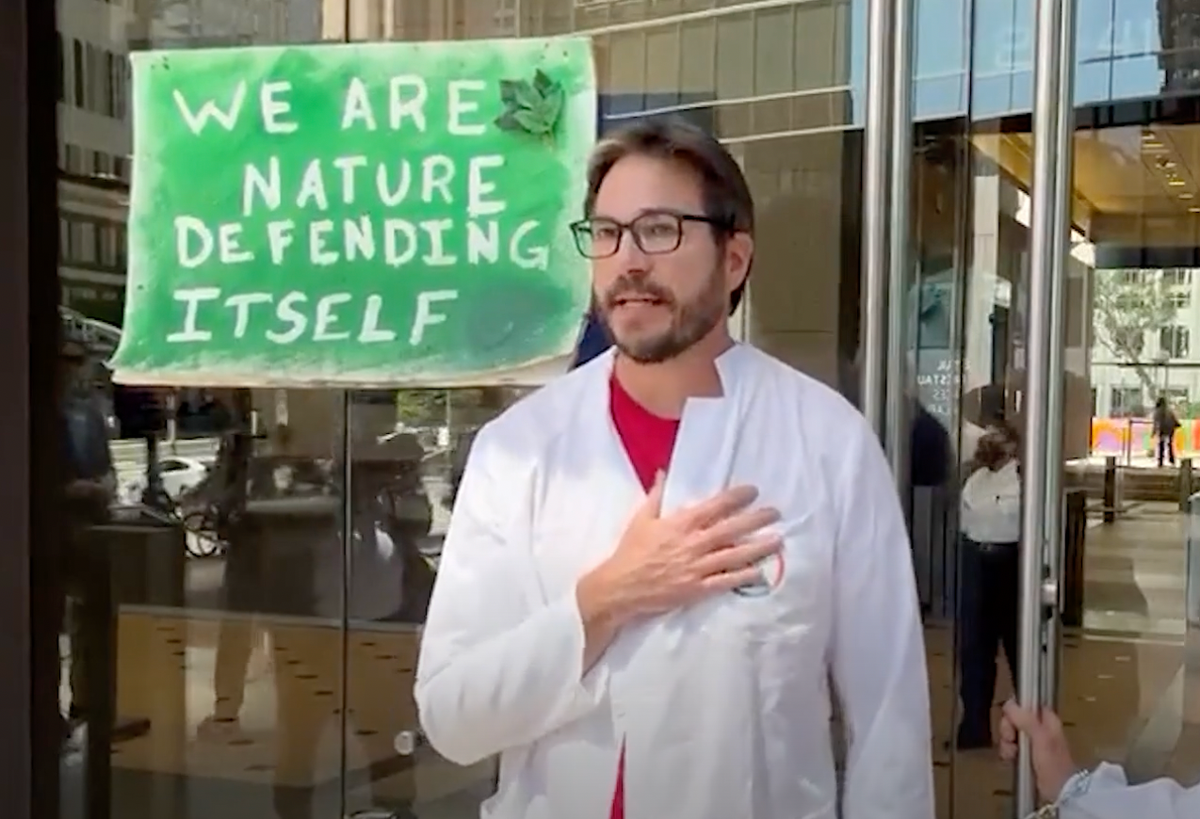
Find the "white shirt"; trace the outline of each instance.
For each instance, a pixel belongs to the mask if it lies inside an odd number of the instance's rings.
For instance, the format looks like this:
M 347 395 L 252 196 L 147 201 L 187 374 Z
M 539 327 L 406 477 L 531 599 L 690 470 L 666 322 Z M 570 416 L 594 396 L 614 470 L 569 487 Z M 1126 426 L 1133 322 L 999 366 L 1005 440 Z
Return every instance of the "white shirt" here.
M 758 486 L 761 501 L 782 511 L 783 557 L 764 567 L 765 593 L 756 597 L 729 593 L 625 629 L 589 673 L 582 674 L 584 631 L 574 592 L 578 578 L 610 554 L 644 493 L 610 421 L 611 350 L 523 400 L 478 432 L 452 516 L 421 645 L 415 691 L 422 728 L 436 751 L 463 765 L 501 754 L 499 789 L 481 808 L 484 819 L 608 819 L 622 740 L 626 746 L 625 814 L 630 819 L 931 819 L 934 815 L 929 702 L 923 638 L 906 527 L 890 473 L 876 437 L 859 413 L 837 393 L 749 346 L 736 345 L 716 361 L 725 397 L 691 399 L 685 407 L 664 493 L 665 514 L 737 483 Z M 830 678 L 838 690 L 849 741 L 841 813 L 831 738 Z
M 960 529 L 966 537 L 979 543 L 1015 543 L 1020 540 L 1021 526 L 1021 486 L 1017 460 L 1011 460 L 996 472 L 983 467 L 978 469 L 966 480 L 961 493 Z
M 1160 779 L 1134 786 L 1128 785 L 1124 771 L 1116 765 L 1102 764 L 1091 777 L 1083 793 L 1065 798 L 1060 802 L 1059 813 L 1060 819 L 1182 819 L 1200 818 L 1200 785 L 1187 788 L 1172 780 Z

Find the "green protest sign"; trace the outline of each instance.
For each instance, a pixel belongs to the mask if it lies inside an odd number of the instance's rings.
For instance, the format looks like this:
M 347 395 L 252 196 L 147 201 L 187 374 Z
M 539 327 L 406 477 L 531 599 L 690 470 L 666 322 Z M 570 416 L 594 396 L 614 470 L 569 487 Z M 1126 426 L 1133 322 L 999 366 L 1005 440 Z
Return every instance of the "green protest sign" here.
M 596 96 L 590 41 L 580 38 L 468 42 L 391 43 L 151 52 L 133 54 L 134 170 L 129 219 L 129 272 L 122 340 L 112 362 L 118 382 L 167 385 L 318 386 L 442 386 L 528 380 L 561 368 L 574 349 L 590 294 L 586 263 L 575 251 L 567 224 L 576 218 L 585 192 L 585 170 L 596 129 Z

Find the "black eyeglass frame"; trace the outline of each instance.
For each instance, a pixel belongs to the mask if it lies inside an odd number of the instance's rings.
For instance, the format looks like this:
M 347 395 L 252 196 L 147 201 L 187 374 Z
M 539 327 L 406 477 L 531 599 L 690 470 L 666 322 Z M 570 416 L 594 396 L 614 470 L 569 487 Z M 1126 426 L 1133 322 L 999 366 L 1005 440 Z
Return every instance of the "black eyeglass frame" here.
M 573 222 L 568 226 L 572 233 L 577 250 L 581 255 L 590 260 L 609 258 L 618 253 L 625 234 L 629 234 L 641 252 L 651 255 L 664 255 L 675 252 L 682 244 L 684 232 L 683 227 L 685 222 L 690 222 L 707 224 L 715 229 L 724 233 L 735 232 L 727 220 L 702 214 L 689 213 L 663 209 L 645 211 L 627 223 L 608 217 L 587 217 Z M 639 221 L 651 217 L 665 217 L 675 218 L 677 225 L 676 239 L 673 246 L 668 249 L 649 250 L 645 247 L 634 228 Z M 584 250 L 581 240 L 584 228 L 597 221 L 611 225 L 619 230 L 618 236 L 611 252 L 597 255 Z

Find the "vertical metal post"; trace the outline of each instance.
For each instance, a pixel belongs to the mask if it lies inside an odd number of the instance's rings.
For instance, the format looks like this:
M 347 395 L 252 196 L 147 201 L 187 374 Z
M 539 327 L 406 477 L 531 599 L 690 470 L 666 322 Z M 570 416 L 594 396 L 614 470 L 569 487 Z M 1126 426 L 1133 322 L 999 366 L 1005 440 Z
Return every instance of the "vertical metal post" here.
M 1071 249 L 1073 172 L 1075 3 L 1070 1 L 1062 3 L 1058 30 L 1059 42 L 1058 67 L 1058 107 L 1054 123 L 1054 156 L 1056 163 L 1053 180 L 1055 216 L 1052 235 L 1050 346 L 1048 357 L 1047 418 L 1048 425 L 1045 523 L 1046 551 L 1045 558 L 1046 619 L 1042 677 L 1042 702 L 1054 708 L 1058 703 L 1058 680 L 1061 655 L 1060 623 L 1064 534 L 1062 474 L 1065 391 L 1066 293 L 1069 254 Z
M 914 1 L 898 0 L 895 8 L 892 79 L 891 142 L 889 206 L 888 284 L 884 446 L 895 480 L 903 495 L 908 491 L 909 477 L 910 414 L 908 410 L 908 338 L 911 277 L 911 187 L 913 156 L 912 69 Z
M 869 0 L 868 20 L 866 108 L 863 190 L 863 286 L 864 318 L 861 339 L 861 410 L 875 431 L 882 437 L 884 433 L 883 412 L 884 407 L 887 303 L 887 285 L 889 164 L 894 47 L 893 0 Z
M 1047 491 L 1050 487 L 1048 452 L 1049 404 L 1055 378 L 1061 390 L 1061 365 L 1057 373 L 1052 370 L 1055 259 L 1065 251 L 1054 243 L 1062 235 L 1055 225 L 1066 217 L 1063 195 L 1069 192 L 1070 180 L 1061 180 L 1068 166 L 1055 160 L 1061 148 L 1059 132 L 1070 119 L 1062 116 L 1063 7 L 1075 0 L 1038 0 L 1034 67 L 1033 143 L 1034 147 L 1031 243 L 1024 408 L 1025 422 L 1022 517 L 1020 650 L 1018 677 L 1018 698 L 1025 707 L 1039 707 L 1042 696 L 1042 647 L 1044 606 L 1051 590 L 1045 579 Z M 1025 816 L 1036 808 L 1037 798 L 1028 738 L 1022 735 L 1017 773 L 1016 806 L 1018 815 Z

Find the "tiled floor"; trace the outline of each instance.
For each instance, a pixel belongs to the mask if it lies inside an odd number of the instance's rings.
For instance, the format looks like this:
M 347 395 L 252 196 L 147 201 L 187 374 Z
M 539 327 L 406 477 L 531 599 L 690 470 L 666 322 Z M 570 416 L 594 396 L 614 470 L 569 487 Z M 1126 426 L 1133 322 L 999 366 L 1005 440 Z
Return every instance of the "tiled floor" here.
M 1094 525 L 1088 530 L 1085 567 L 1086 589 L 1085 628 L 1138 634 L 1182 637 L 1185 633 L 1185 582 L 1186 560 L 1184 546 L 1188 519 L 1171 504 L 1147 503 L 1139 505 L 1113 525 Z
M 212 708 L 212 670 L 219 621 L 173 619 L 127 614 L 122 621 L 120 713 L 148 717 L 153 727 L 147 735 L 114 746 L 113 765 L 125 771 L 193 778 L 188 792 L 217 788 L 223 781 L 257 786 L 268 799 L 272 786 L 336 788 L 341 755 L 336 741 L 343 692 L 351 715 L 349 764 L 358 799 L 365 804 L 417 804 L 430 819 L 465 819 L 476 814 L 479 796 L 486 794 L 491 768 L 462 771 L 422 751 L 410 767 L 394 751 L 391 738 L 414 724 L 409 692 L 415 639 L 410 633 L 360 632 L 350 638 L 350 686 L 344 693 L 336 666 L 341 650 L 335 630 L 300 626 L 280 626 L 258 634 L 247 685 L 242 729 L 225 737 L 198 739 L 197 726 Z M 1084 760 L 1121 757 L 1141 714 L 1140 704 L 1160 697 L 1179 668 L 1180 647 L 1160 641 L 1132 642 L 1071 637 L 1065 650 L 1063 715 Z M 1005 819 L 1012 774 L 988 752 L 959 753 L 954 759 L 941 747 L 951 734 L 954 704 L 949 630 L 934 628 L 927 632 L 935 732 L 934 754 L 942 817 L 957 816 Z M 223 627 L 245 633 L 254 627 L 245 621 L 226 620 Z M 1003 683 L 997 700 L 1008 694 Z
M 393 736 L 415 726 L 410 694 L 416 646 L 412 630 L 356 630 L 348 638 L 346 686 L 341 675 L 342 645 L 336 630 L 303 623 L 126 612 L 119 623 L 119 713 L 150 718 L 150 732 L 113 746 L 115 816 L 124 819 L 263 819 L 333 819 L 339 812 L 337 794 L 343 761 L 338 737 L 343 706 L 348 717 L 346 758 L 351 808 L 374 804 L 411 805 L 421 819 L 473 819 L 490 786 L 490 765 L 464 770 L 440 761 L 425 747 L 409 758 L 396 754 Z M 1178 672 L 1183 654 L 1180 635 L 1182 539 L 1178 517 L 1151 512 L 1147 516 L 1088 531 L 1088 624 L 1104 631 L 1068 637 L 1064 653 L 1062 714 L 1082 761 L 1122 758 L 1133 737 Z M 988 751 L 951 754 L 942 747 L 952 732 L 955 706 L 951 628 L 932 626 L 927 631 L 940 818 L 1009 819 L 1012 772 Z M 216 646 L 220 630 L 253 644 L 240 729 L 218 737 L 197 738 L 198 726 L 213 708 Z M 276 791 L 316 794 L 297 808 L 280 807 Z M 996 700 L 1008 696 L 1005 673 Z

